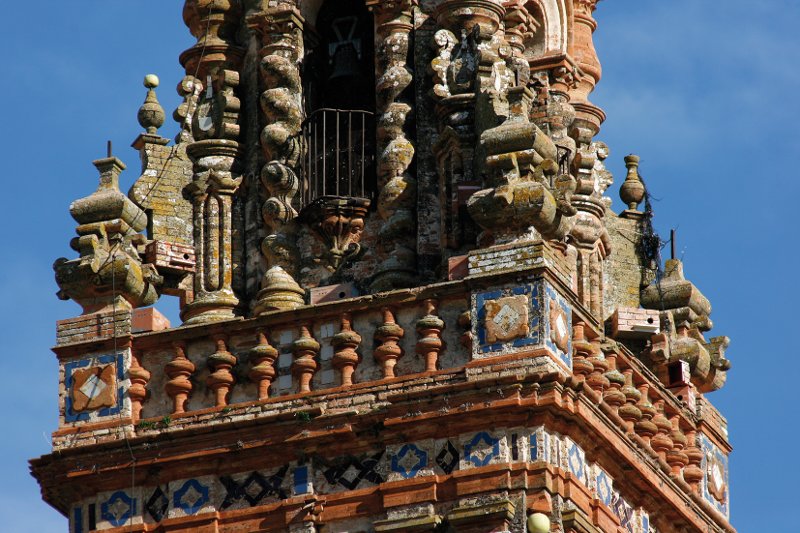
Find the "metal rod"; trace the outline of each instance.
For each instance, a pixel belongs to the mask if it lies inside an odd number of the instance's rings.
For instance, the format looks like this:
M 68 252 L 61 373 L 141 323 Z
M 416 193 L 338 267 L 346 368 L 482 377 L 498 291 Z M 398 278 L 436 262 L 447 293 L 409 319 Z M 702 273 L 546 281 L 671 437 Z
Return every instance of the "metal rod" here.
M 671 229 L 670 233 L 671 251 L 671 259 L 675 260 L 676 256 L 676 244 L 675 240 L 676 236 L 676 231 L 675 229 Z
M 113 141 L 109 140 L 107 142 L 107 157 L 110 158 L 112 157 L 112 142 Z
M 340 168 L 339 169 L 340 159 L 339 161 L 340 153 L 340 113 L 336 113 L 336 148 L 335 152 L 336 168 L 335 176 L 336 182 L 336 195 L 339 196 Z

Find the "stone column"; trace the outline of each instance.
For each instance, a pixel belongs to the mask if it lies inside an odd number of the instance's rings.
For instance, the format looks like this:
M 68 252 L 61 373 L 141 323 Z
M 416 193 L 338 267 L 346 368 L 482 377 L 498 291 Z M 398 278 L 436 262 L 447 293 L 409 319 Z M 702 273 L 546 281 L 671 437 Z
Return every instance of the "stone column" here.
M 414 212 L 416 205 L 416 181 L 408 170 L 414 156 L 414 147 L 405 135 L 406 120 L 412 108 L 409 104 L 401 100 L 401 95 L 412 82 L 412 75 L 407 66 L 410 34 L 412 30 L 412 8 L 416 5 L 416 0 L 368 0 L 367 4 L 374 13 L 376 26 L 375 41 L 377 72 L 377 161 L 378 195 L 377 210 L 383 221 L 378 240 L 378 250 L 381 261 L 371 283 L 372 290 L 377 291 L 410 286 L 416 284 L 416 219 Z
M 262 207 L 262 217 L 267 235 L 260 247 L 267 267 L 253 310 L 256 315 L 279 309 L 291 309 L 304 305 L 304 292 L 295 280 L 299 261 L 294 236 L 293 222 L 298 214 L 291 204 L 299 186 L 297 171 L 302 151 L 301 127 L 303 118 L 302 85 L 299 67 L 303 56 L 303 20 L 296 7 L 284 4 L 255 13 L 248 18 L 248 23 L 260 37 L 261 74 L 264 90 L 261 96 L 261 107 L 267 123 L 261 133 L 261 147 L 266 161 L 261 171 L 261 182 L 266 200 Z
M 207 139 L 190 144 L 187 151 L 194 164 L 194 181 L 187 187 L 193 199 L 194 238 L 197 261 L 194 282 L 194 300 L 182 309 L 181 317 L 187 324 L 233 319 L 239 300 L 232 288 L 233 269 L 232 238 L 232 219 L 231 212 L 234 194 L 240 186 L 242 179 L 238 174 L 237 161 L 239 154 L 239 146 L 237 142 L 225 139 Z
M 592 130 L 592 136 L 599 132 L 600 126 L 605 119 L 605 115 L 602 110 L 589 101 L 589 95 L 601 79 L 602 69 L 593 42 L 593 34 L 598 24 L 592 16 L 599 0 L 573 0 L 573 15 L 574 19 L 572 45 L 569 51 L 580 70 L 581 75 L 577 76 L 570 90 L 570 99 L 576 109 L 576 122 Z

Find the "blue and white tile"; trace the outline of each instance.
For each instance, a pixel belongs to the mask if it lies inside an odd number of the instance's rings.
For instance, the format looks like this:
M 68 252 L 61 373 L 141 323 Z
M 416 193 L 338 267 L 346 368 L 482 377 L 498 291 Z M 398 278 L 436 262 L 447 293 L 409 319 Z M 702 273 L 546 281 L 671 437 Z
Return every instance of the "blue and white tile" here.
M 392 445 L 387 448 L 389 463 L 389 471 L 387 475 L 387 481 L 397 481 L 415 478 L 425 476 L 434 475 L 434 464 L 435 450 L 433 438 L 421 441 L 407 443 L 396 445 Z
M 215 510 L 214 500 L 218 497 L 222 489 L 221 484 L 216 476 L 201 476 L 196 478 L 172 482 L 169 483 L 170 507 L 168 514 L 169 518 L 191 516 Z
M 460 465 L 462 469 L 468 469 L 481 467 L 497 463 L 506 462 L 510 460 L 510 455 L 505 437 L 505 433 L 490 431 L 482 431 L 475 433 L 459 437 L 461 457 Z

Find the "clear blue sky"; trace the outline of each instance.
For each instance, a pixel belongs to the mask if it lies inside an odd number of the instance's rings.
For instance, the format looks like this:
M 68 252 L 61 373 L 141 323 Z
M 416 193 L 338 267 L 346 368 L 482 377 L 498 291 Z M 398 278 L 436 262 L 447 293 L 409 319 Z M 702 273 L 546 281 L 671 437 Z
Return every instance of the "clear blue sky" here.
M 794 313 L 797 307 L 798 224 L 789 181 L 797 168 L 800 80 L 799 51 L 800 2 L 785 0 L 729 0 L 721 2 L 606 0 L 596 12 L 600 25 L 595 41 L 605 73 L 593 99 L 609 116 L 599 137 L 611 147 L 610 166 L 617 180 L 610 193 L 615 197 L 624 176 L 623 156 L 632 152 L 642 156 L 641 170 L 656 198 L 656 226 L 663 236 L 676 226 L 686 274 L 712 300 L 715 334 L 733 338 L 728 354 L 734 365 L 725 388 L 710 397 L 728 419 L 735 452 L 731 458 L 733 523 L 740 531 L 787 532 L 800 530 L 795 523 L 798 425 L 795 388 L 800 379 Z M 40 500 L 37 484 L 28 473 L 27 459 L 49 451 L 49 434 L 57 427 L 57 363 L 49 348 L 54 342 L 55 320 L 76 315 L 77 305 L 56 300 L 51 264 L 58 256 L 75 256 L 68 246 L 75 225 L 68 213 L 69 202 L 93 191 L 97 181 L 91 160 L 104 155 L 106 138 L 114 141 L 115 153 L 129 165 L 122 182 L 126 191 L 139 172 L 138 155 L 129 146 L 139 131 L 135 114 L 145 95 L 141 77 L 151 71 L 162 77 L 159 97 L 169 115 L 178 103 L 174 88 L 180 78 L 179 53 L 193 43 L 181 20 L 181 1 L 82 0 L 78 2 L 7 3 L 4 10 L 6 52 L 0 85 L 6 125 L 0 134 L 6 216 L 5 250 L 0 261 L 0 320 L 4 350 L 0 357 L 4 437 L 0 442 L 0 509 L 5 532 L 67 532 L 66 521 Z M 177 127 L 169 121 L 161 131 L 172 137 Z

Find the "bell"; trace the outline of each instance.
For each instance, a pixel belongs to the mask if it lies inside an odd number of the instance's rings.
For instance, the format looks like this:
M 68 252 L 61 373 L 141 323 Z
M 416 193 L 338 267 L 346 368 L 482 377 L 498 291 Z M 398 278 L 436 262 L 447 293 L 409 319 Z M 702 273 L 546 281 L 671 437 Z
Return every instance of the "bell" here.
M 333 68 L 328 80 L 340 80 L 344 78 L 355 78 L 361 75 L 357 50 L 352 43 L 348 42 L 337 47 L 332 58 Z

